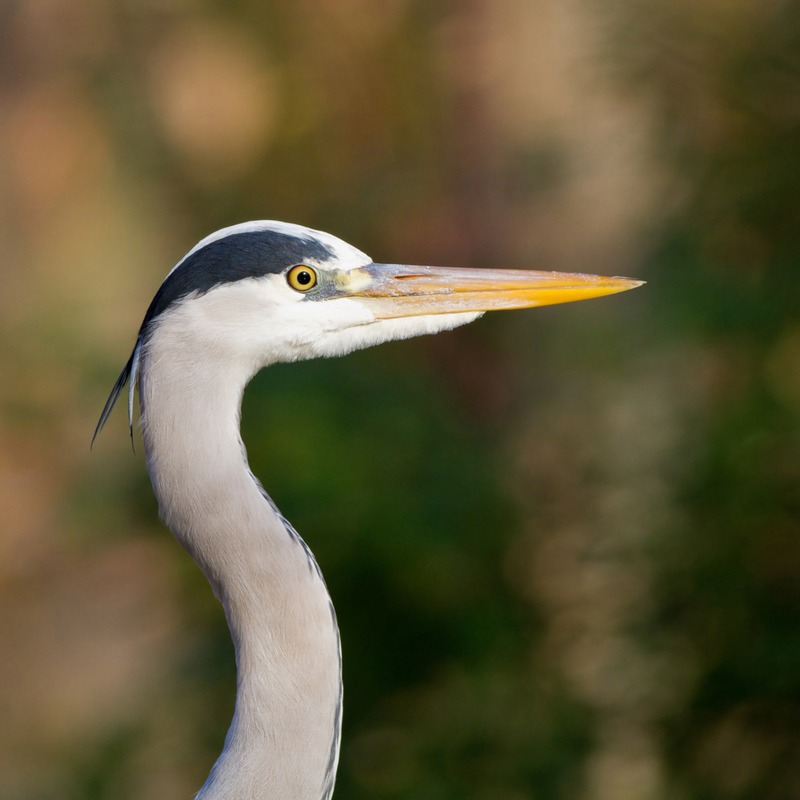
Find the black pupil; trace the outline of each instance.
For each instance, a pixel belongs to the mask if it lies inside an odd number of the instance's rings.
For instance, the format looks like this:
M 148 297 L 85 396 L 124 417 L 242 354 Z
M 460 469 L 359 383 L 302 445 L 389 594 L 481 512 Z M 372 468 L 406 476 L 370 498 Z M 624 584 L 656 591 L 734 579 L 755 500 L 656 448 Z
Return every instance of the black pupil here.
M 312 279 L 310 272 L 304 270 L 300 271 L 296 274 L 296 280 L 298 284 L 302 285 L 306 285 L 310 283 Z

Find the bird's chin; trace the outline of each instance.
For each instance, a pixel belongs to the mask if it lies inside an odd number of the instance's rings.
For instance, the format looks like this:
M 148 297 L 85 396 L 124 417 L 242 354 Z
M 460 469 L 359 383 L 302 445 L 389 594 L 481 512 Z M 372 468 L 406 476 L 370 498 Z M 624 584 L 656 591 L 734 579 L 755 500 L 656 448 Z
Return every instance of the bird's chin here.
M 374 326 L 381 335 L 375 342 L 376 344 L 385 341 L 410 338 L 417 336 L 431 334 L 453 329 L 476 320 L 483 315 L 483 311 L 425 314 L 413 316 L 376 319 Z
M 406 339 L 453 329 L 476 320 L 484 312 L 460 312 L 447 314 L 435 314 L 385 319 L 374 319 L 333 332 L 329 332 L 319 338 L 312 347 L 313 352 L 306 357 L 323 357 L 338 356 L 386 342 Z

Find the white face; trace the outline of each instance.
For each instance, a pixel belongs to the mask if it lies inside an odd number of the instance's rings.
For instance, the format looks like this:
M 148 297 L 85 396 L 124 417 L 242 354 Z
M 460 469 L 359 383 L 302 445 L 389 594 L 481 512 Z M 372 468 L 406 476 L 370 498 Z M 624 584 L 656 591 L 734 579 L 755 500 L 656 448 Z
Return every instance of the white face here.
M 263 257 L 273 259 L 263 274 L 258 267 L 252 277 L 239 277 L 177 300 L 154 320 L 148 350 L 180 348 L 183 361 L 218 360 L 228 366 L 238 365 L 250 375 L 268 364 L 343 354 L 387 341 L 447 330 L 469 322 L 488 310 L 518 308 L 590 298 L 631 288 L 640 282 L 587 275 L 511 270 L 484 270 L 376 264 L 362 251 L 331 235 L 290 224 L 271 222 L 250 222 L 220 231 L 201 241 L 178 265 L 207 245 L 215 246 L 233 234 L 261 232 L 292 243 L 288 250 L 278 245 Z M 277 258 L 304 260 L 284 266 Z M 317 253 L 323 261 L 306 254 Z
M 245 362 L 251 372 L 274 363 L 341 355 L 383 342 L 451 329 L 476 319 L 481 312 L 471 312 L 389 318 L 378 318 L 365 301 L 355 297 L 334 297 L 316 300 L 292 288 L 283 274 L 241 280 L 218 287 L 202 296 L 189 298 L 164 314 L 153 334 L 154 339 L 169 338 L 202 353 L 205 360 L 215 354 L 221 359 Z M 323 274 L 324 267 L 309 264 Z M 346 276 L 351 270 L 341 270 Z
M 147 314 L 133 352 L 110 395 L 94 435 L 101 430 L 123 386 L 128 382 L 128 413 L 132 426 L 134 391 L 143 368 L 164 361 L 170 365 L 166 375 L 181 375 L 188 385 L 196 383 L 202 373 L 243 385 L 255 372 L 269 364 L 343 354 L 380 343 L 450 329 L 469 322 L 489 310 L 521 308 L 587 299 L 635 288 L 641 281 L 589 275 L 512 270 L 447 268 L 372 263 L 367 255 L 332 235 L 282 222 L 254 221 L 217 231 L 201 241 L 175 266 L 157 294 Z M 227 236 L 261 233 L 274 240 L 274 247 L 263 252 L 248 251 L 238 261 L 234 245 L 227 262 L 224 257 Z M 208 246 L 215 251 L 211 266 L 220 272 L 173 273 L 192 256 Z M 313 274 L 313 281 L 291 281 L 290 271 L 300 266 L 295 262 L 283 266 L 279 259 L 296 259 Z M 186 277 L 197 277 L 194 293 Z M 319 254 L 325 261 L 315 261 L 311 254 Z

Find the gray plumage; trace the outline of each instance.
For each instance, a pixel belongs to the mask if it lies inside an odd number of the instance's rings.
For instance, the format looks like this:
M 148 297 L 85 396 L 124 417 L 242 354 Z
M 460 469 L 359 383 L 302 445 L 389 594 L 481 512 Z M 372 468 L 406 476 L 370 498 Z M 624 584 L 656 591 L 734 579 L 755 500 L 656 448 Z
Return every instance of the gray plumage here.
M 201 568 L 225 610 L 236 652 L 237 690 L 235 714 L 221 754 L 197 797 L 203 800 L 326 800 L 332 795 L 338 758 L 342 709 L 341 648 L 335 612 L 315 556 L 251 473 L 238 427 L 244 387 L 256 372 L 273 363 L 339 355 L 386 341 L 442 331 L 472 321 L 487 310 L 527 307 L 599 296 L 631 288 L 639 283 L 620 278 L 504 270 L 468 270 L 373 263 L 363 252 L 330 235 L 296 225 L 259 221 L 226 228 L 202 240 L 170 272 L 147 310 L 132 353 L 103 408 L 94 437 L 101 431 L 126 383 L 131 436 L 135 389 L 139 392 L 141 429 L 147 465 L 162 519 Z

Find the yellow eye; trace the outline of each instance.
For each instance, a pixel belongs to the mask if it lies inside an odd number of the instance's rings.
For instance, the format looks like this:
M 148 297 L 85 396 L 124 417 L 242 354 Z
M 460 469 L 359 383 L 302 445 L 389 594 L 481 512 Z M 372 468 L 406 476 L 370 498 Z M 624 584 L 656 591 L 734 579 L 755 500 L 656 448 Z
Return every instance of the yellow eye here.
M 317 283 L 317 274 L 313 268 L 303 265 L 299 265 L 291 268 L 287 275 L 287 281 L 291 288 L 301 292 L 305 292 L 313 288 Z

